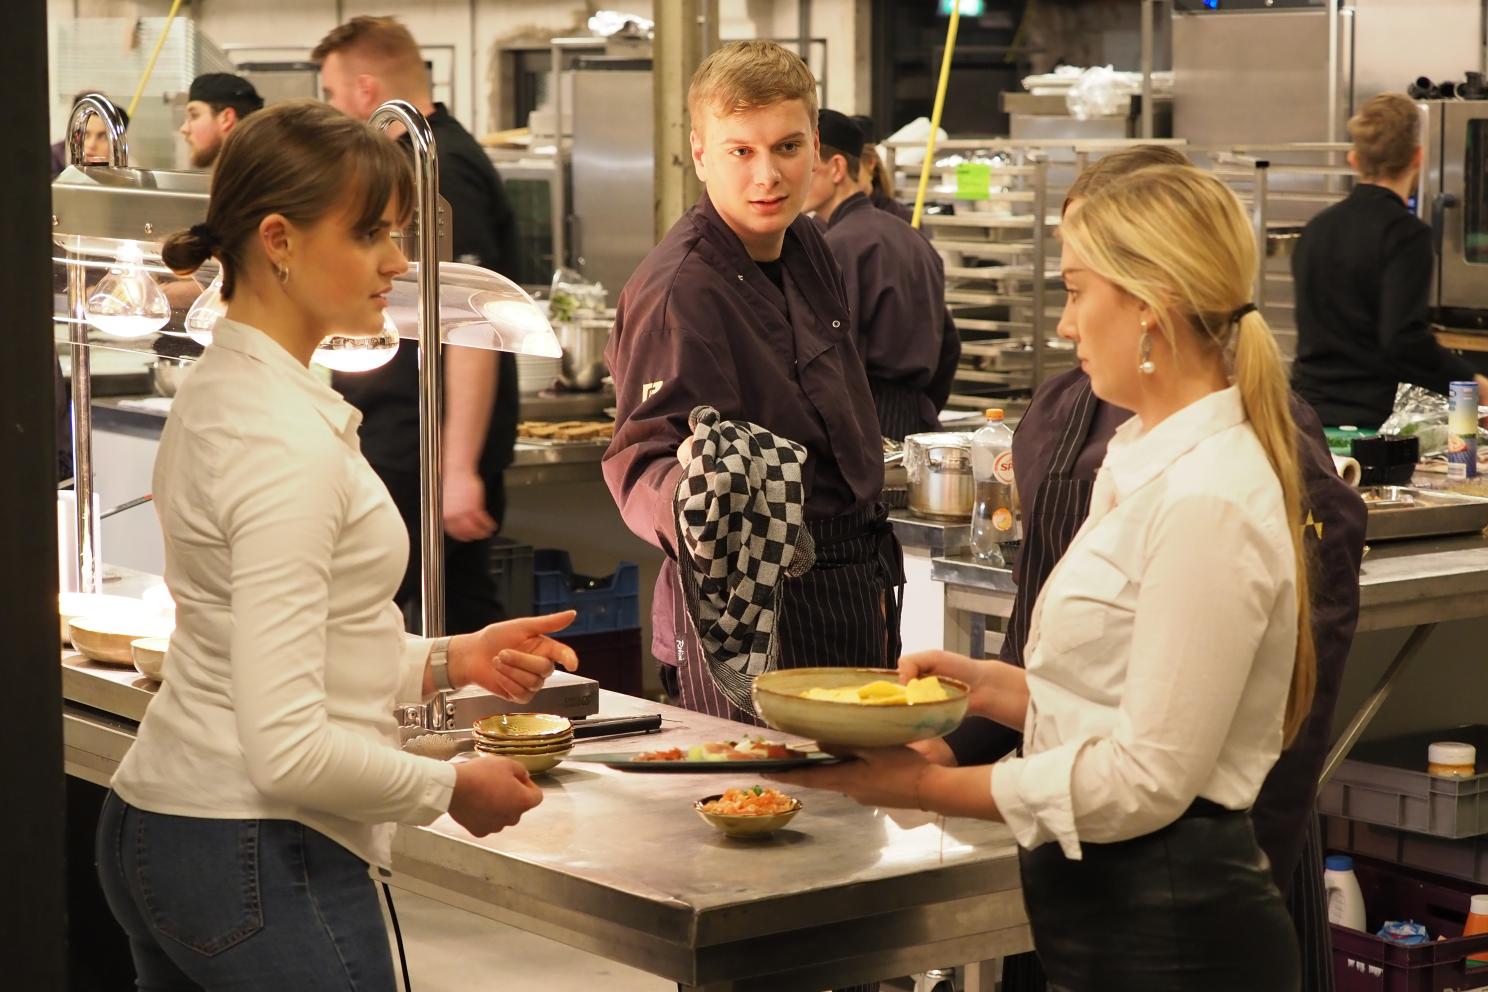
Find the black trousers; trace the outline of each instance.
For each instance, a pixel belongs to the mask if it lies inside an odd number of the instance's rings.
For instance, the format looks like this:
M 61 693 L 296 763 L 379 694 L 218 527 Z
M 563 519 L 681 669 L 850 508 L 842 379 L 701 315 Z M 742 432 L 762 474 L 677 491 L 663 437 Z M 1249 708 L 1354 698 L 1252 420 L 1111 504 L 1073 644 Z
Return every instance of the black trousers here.
M 446 609 L 445 634 L 469 633 L 506 618 L 504 605 L 499 600 L 490 566 L 491 544 L 490 539 L 467 542 L 457 541 L 445 536 Z M 409 533 L 410 550 L 407 570 L 395 597 L 397 603 L 412 620 L 410 630 L 417 632 L 421 598 L 422 559 L 419 532 L 420 497 L 418 473 L 374 466 L 393 499 Z M 501 476 L 497 474 L 485 478 L 487 510 L 499 524 L 504 515 L 505 497 Z
M 1190 813 L 1167 827 L 1136 839 L 1110 844 L 1082 844 L 1082 860 L 1067 859 L 1057 842 L 1020 852 L 1024 894 L 1034 940 L 1053 992 L 1296 992 L 1300 989 L 1299 953 L 1290 918 L 1247 814 L 1220 811 L 1200 799 Z

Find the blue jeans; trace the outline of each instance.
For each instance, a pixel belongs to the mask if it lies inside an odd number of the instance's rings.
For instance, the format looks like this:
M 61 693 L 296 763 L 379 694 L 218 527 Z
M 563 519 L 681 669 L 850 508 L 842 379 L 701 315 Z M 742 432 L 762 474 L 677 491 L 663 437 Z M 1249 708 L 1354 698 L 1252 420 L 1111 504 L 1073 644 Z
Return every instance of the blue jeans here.
M 100 816 L 96 850 L 100 881 L 111 911 L 128 936 L 137 974 L 137 988 L 146 992 L 288 989 L 390 992 L 396 988 L 392 958 L 375 885 L 363 860 L 315 830 L 290 820 L 221 820 L 156 814 L 134 808 L 110 791 Z

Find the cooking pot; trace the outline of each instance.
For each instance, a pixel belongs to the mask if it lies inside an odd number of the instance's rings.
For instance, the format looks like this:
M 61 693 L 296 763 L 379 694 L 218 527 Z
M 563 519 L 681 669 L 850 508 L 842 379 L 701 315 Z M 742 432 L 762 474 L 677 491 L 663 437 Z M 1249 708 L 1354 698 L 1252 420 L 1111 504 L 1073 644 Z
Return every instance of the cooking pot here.
M 581 391 L 591 391 L 599 388 L 602 380 L 608 373 L 604 357 L 604 352 L 612 322 L 606 319 L 580 317 L 553 325 L 563 352 L 561 382 L 569 388 Z
M 174 397 L 184 378 L 190 371 L 194 363 L 168 357 L 160 356 L 151 365 L 152 380 L 157 393 L 164 397 Z
M 940 432 L 908 435 L 905 439 L 903 463 L 908 477 L 908 507 L 913 514 L 933 519 L 956 521 L 970 519 L 974 500 L 974 481 L 971 459 L 971 433 Z

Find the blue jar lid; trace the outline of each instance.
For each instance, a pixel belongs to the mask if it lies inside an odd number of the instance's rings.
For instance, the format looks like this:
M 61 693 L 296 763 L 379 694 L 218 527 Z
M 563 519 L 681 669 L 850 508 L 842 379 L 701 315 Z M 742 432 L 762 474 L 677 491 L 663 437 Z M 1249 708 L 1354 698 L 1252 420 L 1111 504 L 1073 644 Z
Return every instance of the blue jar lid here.
M 1353 870 L 1354 864 L 1352 857 L 1345 855 L 1330 855 L 1325 860 L 1325 869 L 1331 871 L 1349 871 Z

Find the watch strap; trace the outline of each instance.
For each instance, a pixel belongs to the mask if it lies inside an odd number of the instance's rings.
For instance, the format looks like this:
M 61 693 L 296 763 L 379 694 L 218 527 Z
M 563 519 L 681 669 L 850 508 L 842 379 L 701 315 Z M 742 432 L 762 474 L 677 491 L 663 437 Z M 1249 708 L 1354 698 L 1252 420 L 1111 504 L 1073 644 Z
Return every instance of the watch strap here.
M 433 678 L 434 685 L 437 691 L 451 691 L 456 688 L 450 680 L 448 665 L 448 655 L 451 638 L 447 636 L 433 639 L 429 657 L 429 662 Z

